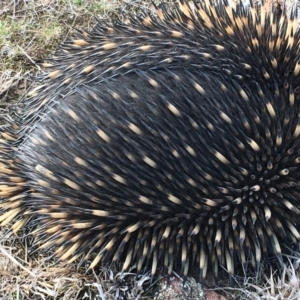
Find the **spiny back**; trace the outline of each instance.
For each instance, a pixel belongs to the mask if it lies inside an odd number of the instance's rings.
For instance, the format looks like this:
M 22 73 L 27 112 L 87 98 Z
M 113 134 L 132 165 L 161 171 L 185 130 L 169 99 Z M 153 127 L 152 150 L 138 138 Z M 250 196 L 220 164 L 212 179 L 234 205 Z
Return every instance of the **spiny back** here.
M 298 178 L 300 122 L 299 90 L 299 34 L 296 30 L 297 21 L 294 17 L 288 18 L 251 7 L 249 12 L 240 7 L 234 10 L 227 5 L 203 2 L 192 7 L 182 0 L 176 10 L 158 10 L 157 17 L 131 18 L 129 24 L 118 21 L 111 25 L 100 23 L 89 33 L 81 32 L 78 39 L 65 43 L 54 58 L 46 64 L 50 69 L 42 84 L 23 100 L 24 110 L 10 132 L 3 132 L 2 136 L 18 147 L 11 149 L 9 160 L 1 161 L 0 169 L 4 176 L 0 188 L 1 194 L 6 200 L 3 206 L 6 212 L 0 219 L 2 225 L 18 216 L 26 218 L 30 216 L 43 224 L 37 231 L 38 239 L 44 248 L 56 246 L 59 257 L 72 260 L 80 256 L 87 260 L 95 253 L 92 268 L 100 261 L 124 261 L 124 269 L 136 262 L 138 270 L 149 264 L 154 274 L 158 263 L 163 264 L 170 272 L 178 264 L 185 275 L 191 265 L 197 264 L 204 278 L 209 265 L 217 275 L 219 265 L 225 266 L 230 274 L 234 273 L 235 262 L 241 262 L 245 267 L 250 259 L 254 268 L 259 265 L 263 255 L 274 254 L 281 259 L 282 244 L 299 242 L 299 207 Z M 21 219 L 12 226 L 15 231 L 23 226 L 27 220 Z M 1 148 L 1 155 L 7 155 L 6 145 Z
M 157 15 L 140 17 L 130 16 L 125 24 L 118 20 L 110 24 L 100 21 L 91 32 L 80 31 L 77 38 L 63 44 L 59 49 L 56 55 L 43 65 L 49 68 L 49 73 L 44 79 L 44 83 L 36 88 L 23 100 L 25 104 L 24 113 L 21 117 L 22 138 L 35 125 L 33 125 L 47 109 L 78 85 L 93 82 L 101 82 L 110 78 L 122 75 L 139 70 L 152 70 L 184 68 L 198 68 L 200 72 L 222 73 L 227 75 L 229 79 L 233 79 L 243 95 L 243 86 L 248 82 L 254 81 L 261 85 L 271 85 L 271 89 L 276 90 L 282 86 L 286 80 L 296 87 L 299 82 L 298 76 L 300 68 L 298 61 L 299 47 L 299 34 L 297 30 L 297 17 L 293 13 L 289 19 L 284 16 L 279 16 L 275 13 L 267 13 L 263 6 L 259 10 L 255 7 L 250 7 L 250 12 L 242 6 L 232 7 L 225 3 L 213 4 L 209 0 L 198 3 L 189 4 L 185 1 L 179 1 L 175 10 L 171 10 L 168 6 L 163 9 L 157 9 Z M 274 75 L 279 86 L 272 86 Z

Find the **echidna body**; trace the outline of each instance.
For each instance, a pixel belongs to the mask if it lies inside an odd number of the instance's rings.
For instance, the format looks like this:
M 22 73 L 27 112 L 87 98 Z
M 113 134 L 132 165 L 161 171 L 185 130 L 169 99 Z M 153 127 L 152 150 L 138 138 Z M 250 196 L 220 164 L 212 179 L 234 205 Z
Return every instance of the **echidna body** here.
M 131 17 L 126 24 L 118 20 L 111 25 L 99 22 L 90 33 L 81 32 L 78 39 L 65 43 L 55 57 L 45 65 L 51 69 L 41 85 L 20 103 L 18 116 L 12 122 L 11 129 L 2 132 L 0 193 L 3 211 L 0 221 L 4 225 L 16 219 L 13 228 L 16 232 L 31 219 L 38 224 L 35 234 L 42 249 L 56 247 L 56 254 L 62 259 L 72 261 L 79 257 L 91 261 L 90 267 L 107 262 L 123 262 L 123 271 L 134 265 L 139 269 L 149 268 L 154 274 L 158 266 L 165 266 L 170 273 L 175 267 L 186 275 L 190 266 L 199 266 L 200 276 L 205 277 L 209 267 L 217 277 L 220 266 L 233 275 L 235 263 L 251 264 L 255 269 L 268 254 L 275 255 L 281 261 L 282 252 L 286 252 L 286 246 L 300 241 L 300 173 L 299 34 L 295 15 L 288 18 L 251 6 L 249 11 L 240 6 L 234 9 L 223 3 L 215 4 L 208 2 L 194 3 L 193 7 L 181 0 L 175 12 L 167 8 L 157 12 L 157 16 Z

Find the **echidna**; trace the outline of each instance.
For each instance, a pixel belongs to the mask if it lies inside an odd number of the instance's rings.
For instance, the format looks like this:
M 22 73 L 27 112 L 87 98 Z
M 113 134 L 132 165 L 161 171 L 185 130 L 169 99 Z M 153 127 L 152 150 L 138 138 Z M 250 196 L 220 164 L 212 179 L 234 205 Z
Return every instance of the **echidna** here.
M 90 269 L 100 262 L 123 262 L 123 271 L 134 265 L 139 271 L 146 267 L 155 273 L 158 266 L 166 267 L 169 273 L 176 268 L 186 275 L 190 266 L 198 266 L 201 277 L 205 277 L 209 267 L 217 277 L 220 266 L 233 275 L 235 263 L 241 263 L 246 268 L 249 262 L 255 269 L 266 256 L 273 255 L 281 261 L 282 252 L 290 245 L 296 245 L 300 239 L 300 106 L 299 102 L 300 70 L 299 34 L 295 13 L 288 17 L 251 5 L 248 11 L 240 4 L 234 8 L 223 2 L 202 1 L 191 4 L 181 0 L 175 10 L 166 5 L 157 10 L 157 15 L 129 16 L 127 22 L 115 21 L 111 24 L 99 21 L 91 32 L 79 32 L 77 39 L 64 43 L 54 58 L 45 64 L 50 70 L 42 83 L 20 102 L 15 118 L 9 117 L 10 127 L 2 130 L 0 169 L 1 173 L 0 194 L 3 198 L 1 224 L 5 225 L 14 220 L 13 230 L 18 231 L 31 219 L 37 224 L 36 239 L 42 249 L 55 247 L 57 255 L 64 260 L 73 261 L 80 256 L 84 262 L 91 260 Z

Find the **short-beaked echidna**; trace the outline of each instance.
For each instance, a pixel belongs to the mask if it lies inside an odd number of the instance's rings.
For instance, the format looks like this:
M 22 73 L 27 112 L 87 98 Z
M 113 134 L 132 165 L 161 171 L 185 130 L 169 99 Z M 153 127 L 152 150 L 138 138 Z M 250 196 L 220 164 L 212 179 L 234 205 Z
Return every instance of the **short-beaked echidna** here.
M 136 265 L 138 271 L 148 267 L 154 274 L 158 266 L 165 266 L 169 273 L 175 268 L 187 274 L 189 267 L 197 265 L 203 278 L 210 267 L 217 276 L 220 265 L 233 275 L 236 262 L 246 266 L 249 262 L 256 268 L 268 254 L 274 255 L 280 260 L 286 245 L 296 244 L 300 239 L 300 112 L 299 93 L 300 77 L 299 34 L 296 17 L 267 13 L 264 6 L 245 9 L 241 4 L 232 9 L 227 3 L 195 2 L 191 5 L 180 0 L 175 11 L 166 5 L 157 10 L 157 15 L 129 16 L 127 21 L 99 22 L 91 32 L 78 32 L 78 39 L 64 43 L 54 57 L 45 64 L 50 70 L 44 81 L 17 105 L 16 116 L 7 118 L 11 125 L 2 130 L 0 171 L 1 175 L 0 191 L 2 212 L 0 223 L 5 225 L 14 220 L 13 228 L 16 232 L 32 219 L 37 224 L 36 239 L 44 250 L 55 246 L 58 257 L 71 261 L 81 256 L 84 261 L 91 260 L 91 268 L 100 262 L 123 262 L 123 269 Z

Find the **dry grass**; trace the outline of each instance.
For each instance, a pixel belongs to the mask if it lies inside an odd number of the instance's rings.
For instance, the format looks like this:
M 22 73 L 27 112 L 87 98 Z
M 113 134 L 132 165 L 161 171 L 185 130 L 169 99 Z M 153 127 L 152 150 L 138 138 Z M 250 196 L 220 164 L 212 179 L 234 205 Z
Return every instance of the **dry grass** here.
M 247 284 L 247 289 L 244 289 L 242 292 L 248 299 L 255 300 L 263 299 L 268 300 L 300 300 L 300 258 L 291 258 L 288 263 L 284 266 L 282 274 L 279 274 L 275 271 L 271 272 L 270 276 L 263 275 L 263 284 L 259 286 L 255 283 L 252 284 L 250 283 Z
M 300 254 L 295 252 L 294 256 L 285 256 L 285 262 L 280 273 L 278 269 L 272 271 L 269 268 L 268 264 L 262 264 L 256 276 L 252 277 L 241 278 L 234 276 L 233 280 L 234 284 L 228 284 L 226 286 L 210 288 L 210 291 L 215 291 L 220 294 L 224 295 L 226 300 L 300 300 Z
M 50 55 L 57 48 L 58 44 L 62 42 L 74 32 L 73 27 L 89 29 L 95 24 L 95 16 L 105 19 L 114 14 L 118 14 L 129 10 L 146 9 L 151 5 L 149 0 L 60 0 L 1 0 L 0 7 L 0 106 L 8 102 L 17 100 L 22 95 L 29 85 L 28 79 L 33 75 L 41 71 L 38 64 Z
M 61 263 L 41 255 L 36 256 L 29 256 L 27 247 L 10 245 L 6 247 L 0 246 L 0 299 L 61 299 L 99 299 L 103 300 L 122 299 L 142 299 L 141 296 L 144 291 L 144 287 L 149 285 L 151 277 L 146 274 L 137 276 L 133 273 L 120 273 L 114 272 L 112 268 L 103 268 L 86 274 L 84 268 L 76 270 L 75 265 L 66 267 Z

